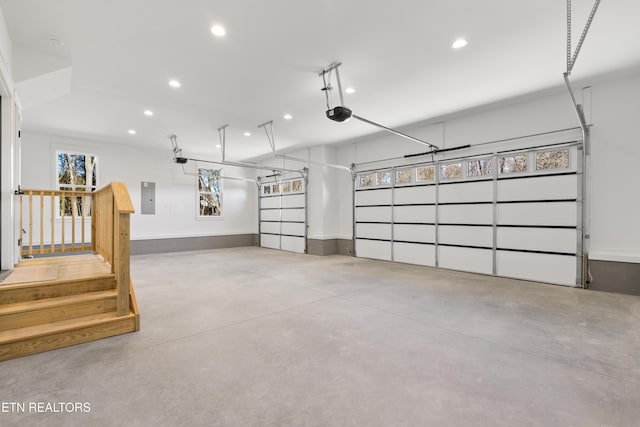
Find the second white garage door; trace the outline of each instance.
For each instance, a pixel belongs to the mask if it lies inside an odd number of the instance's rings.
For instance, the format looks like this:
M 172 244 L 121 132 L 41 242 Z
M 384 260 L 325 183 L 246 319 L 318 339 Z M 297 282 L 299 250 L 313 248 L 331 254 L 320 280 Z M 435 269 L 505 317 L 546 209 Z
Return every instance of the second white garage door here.
M 581 152 L 575 143 L 551 147 L 545 147 L 388 169 L 361 172 L 356 176 L 355 203 L 355 236 L 356 256 L 430 266 L 572 286 L 581 283 L 581 252 L 579 223 L 580 189 L 579 169 Z

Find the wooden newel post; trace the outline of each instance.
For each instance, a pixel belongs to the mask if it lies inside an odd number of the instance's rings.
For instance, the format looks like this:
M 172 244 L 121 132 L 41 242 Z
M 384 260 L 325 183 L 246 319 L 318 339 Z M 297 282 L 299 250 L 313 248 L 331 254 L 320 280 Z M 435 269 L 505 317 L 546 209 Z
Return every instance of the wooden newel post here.
M 129 295 L 130 273 L 130 216 L 127 212 L 119 215 L 118 222 L 118 226 L 116 230 L 117 235 L 115 236 L 118 242 L 118 249 L 115 255 L 118 261 L 113 263 L 118 267 L 117 275 L 118 290 L 117 301 L 117 308 L 118 316 L 129 314 Z
M 113 261 L 112 265 L 116 276 L 117 286 L 117 312 L 118 316 L 128 315 L 130 312 L 129 291 L 130 293 L 130 214 L 134 212 L 133 207 L 126 186 L 122 183 L 111 183 L 113 194 Z

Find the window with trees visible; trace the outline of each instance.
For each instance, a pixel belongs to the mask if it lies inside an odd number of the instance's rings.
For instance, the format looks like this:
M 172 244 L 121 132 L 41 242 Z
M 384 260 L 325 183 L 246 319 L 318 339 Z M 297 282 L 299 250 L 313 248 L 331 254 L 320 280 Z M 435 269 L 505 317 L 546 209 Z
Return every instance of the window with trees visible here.
M 389 185 L 391 185 L 391 172 L 386 171 L 388 172 L 377 172 L 376 177 L 376 186 Z
M 222 188 L 221 169 L 210 169 L 198 168 L 198 175 L 199 209 L 199 217 L 217 217 L 221 216 L 222 208 Z
M 528 162 L 528 154 L 519 154 L 513 155 L 501 156 L 499 160 L 499 174 L 505 174 L 522 172 L 526 172 L 528 169 L 527 160 Z
M 412 181 L 413 169 L 410 168 L 406 169 L 396 170 L 396 176 L 395 180 L 396 184 L 410 184 Z
M 569 149 L 562 149 L 560 150 L 556 150 L 537 152 L 536 155 L 536 171 L 562 168 L 569 168 Z
M 489 159 L 482 159 L 470 160 L 468 163 L 468 176 L 473 177 L 491 175 L 492 173 L 492 161 L 489 157 Z
M 440 179 L 457 179 L 463 177 L 463 172 L 462 163 L 453 163 L 440 166 Z
M 92 192 L 96 190 L 98 183 L 98 160 L 95 155 L 70 151 L 56 151 L 56 186 L 58 190 L 85 192 Z M 91 216 L 90 203 L 83 197 L 61 197 L 58 214 L 62 216 Z
M 375 173 L 371 173 L 373 174 L 360 175 L 359 183 L 359 187 L 361 188 L 365 188 L 374 186 L 375 178 Z
M 416 170 L 416 182 L 420 182 L 431 181 L 435 180 L 435 167 L 433 166 L 426 166 L 424 167 L 417 167 Z

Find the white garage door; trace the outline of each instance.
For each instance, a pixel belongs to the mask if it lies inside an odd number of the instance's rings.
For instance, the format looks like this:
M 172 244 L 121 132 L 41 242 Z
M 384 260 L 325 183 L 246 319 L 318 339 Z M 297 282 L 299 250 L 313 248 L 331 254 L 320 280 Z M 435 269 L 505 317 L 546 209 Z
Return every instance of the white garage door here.
M 302 253 L 306 253 L 306 191 L 304 179 L 296 178 L 261 183 L 259 201 L 260 241 L 260 246 L 270 248 Z
M 355 240 L 356 256 L 436 267 L 573 286 L 581 282 L 581 264 L 579 218 L 581 214 L 579 199 L 581 182 L 578 172 L 581 161 L 577 143 L 558 146 L 501 153 L 389 169 L 359 172 L 355 181 Z

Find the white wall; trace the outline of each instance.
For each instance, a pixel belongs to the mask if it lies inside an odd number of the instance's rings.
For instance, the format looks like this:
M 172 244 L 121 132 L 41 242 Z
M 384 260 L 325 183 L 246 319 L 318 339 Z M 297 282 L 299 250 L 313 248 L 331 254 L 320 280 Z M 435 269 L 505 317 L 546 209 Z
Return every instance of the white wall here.
M 640 137 L 635 127 L 640 117 L 640 75 L 612 81 L 598 82 L 591 85 L 592 146 L 591 171 L 591 228 L 590 259 L 640 262 L 640 199 L 637 187 L 639 181 L 638 164 L 640 160 Z M 511 138 L 569 128 L 579 126 L 567 92 L 563 91 L 500 107 L 488 107 L 483 111 L 459 115 L 436 123 L 404 128 L 403 132 L 445 148 Z M 391 134 L 378 134 L 373 137 L 337 147 L 336 157 L 341 164 L 362 163 L 428 151 L 427 147 Z M 579 137 L 579 131 L 572 130 L 556 134 L 515 140 L 499 144 L 476 146 L 464 151 L 444 153 L 439 159 L 525 146 L 575 140 Z M 337 235 L 352 237 L 352 198 L 345 190 L 351 186 L 346 176 L 340 176 L 337 185 L 339 227 Z M 358 169 L 362 170 L 408 163 L 404 158 L 384 162 L 361 165 Z M 575 87 L 580 102 L 581 90 Z M 428 161 L 423 156 L 414 161 Z
M 197 178 L 184 174 L 182 168 L 172 161 L 172 154 L 168 142 L 165 150 L 149 149 L 28 132 L 24 132 L 22 139 L 22 187 L 30 189 L 55 189 L 55 150 L 60 149 L 82 150 L 97 155 L 99 160 L 99 188 L 113 181 L 123 181 L 127 186 L 136 212 L 131 219 L 131 240 L 257 233 L 257 189 L 255 183 L 228 179 L 223 181 L 223 217 L 217 218 L 197 219 Z M 156 215 L 140 215 L 141 185 L 143 181 L 156 182 Z M 253 172 L 224 165 L 222 175 L 247 178 L 252 178 Z M 191 161 L 184 167 L 191 172 L 195 172 L 195 164 Z M 215 168 L 219 166 L 202 163 L 200 167 Z M 201 158 L 207 157 L 188 154 Z
M 591 212 L 591 258 L 604 260 L 640 262 L 640 190 L 637 186 L 640 182 L 640 134 L 637 129 L 640 118 L 640 75 L 628 78 L 594 85 L 592 89 L 592 146 L 591 191 L 592 195 Z
M 12 67 L 12 45 L 1 9 L 0 11 L 0 96 L 2 97 L 1 114 L 0 180 L 1 193 L 0 214 L 1 221 L 0 228 L 1 239 L 0 256 L 0 268 L 4 270 L 12 269 L 18 258 L 18 247 L 17 243 L 18 235 L 15 218 L 15 206 L 13 192 L 17 187 L 19 180 L 19 169 L 17 165 L 19 158 L 18 124 L 20 110 L 14 92 L 14 82 L 11 71 Z

